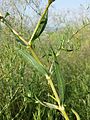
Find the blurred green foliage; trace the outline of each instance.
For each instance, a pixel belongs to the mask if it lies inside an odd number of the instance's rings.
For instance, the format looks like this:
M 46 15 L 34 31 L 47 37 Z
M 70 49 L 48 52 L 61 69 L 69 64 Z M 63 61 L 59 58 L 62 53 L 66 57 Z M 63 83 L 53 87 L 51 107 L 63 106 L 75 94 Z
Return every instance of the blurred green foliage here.
M 18 54 L 15 49 L 16 46 L 22 49 L 24 49 L 25 48 L 15 41 L 15 39 L 12 33 L 6 27 L 2 27 L 1 29 L 0 27 L 0 120 L 57 120 L 61 119 L 63 120 L 61 116 L 58 111 L 54 111 L 49 109 L 42 106 L 36 102 L 36 97 L 40 99 L 40 100 L 49 101 L 47 102 L 53 101 L 46 95 L 51 92 L 50 88 L 48 86 L 44 77 L 42 76 L 31 66 L 31 69 L 28 65 L 26 61 L 25 63 L 23 60 Z M 73 29 L 70 25 L 69 27 L 61 30 L 53 31 L 55 32 L 50 32 L 46 35 L 43 34 L 35 44 L 35 50 L 37 53 L 42 62 L 46 65 L 48 69 L 52 63 L 53 55 L 52 57 L 52 52 L 49 45 L 52 45 L 55 52 L 60 52 L 59 57 L 58 55 L 58 60 L 61 66 L 62 75 L 65 81 L 65 101 L 66 109 L 71 119 L 72 120 L 74 120 L 74 117 L 70 109 L 73 108 L 78 112 L 81 118 L 81 120 L 90 120 L 90 34 L 89 36 L 90 30 L 90 26 L 88 26 L 77 34 L 70 40 L 69 38 L 71 37 L 73 32 L 74 32 L 78 29 L 76 28 Z M 53 81 L 56 87 L 57 89 L 56 78 L 54 77 Z M 23 30 L 23 35 L 27 32 Z M 61 48 L 65 48 L 67 51 L 65 50 Z M 68 51 L 69 50 L 71 50 L 72 48 L 72 51 Z

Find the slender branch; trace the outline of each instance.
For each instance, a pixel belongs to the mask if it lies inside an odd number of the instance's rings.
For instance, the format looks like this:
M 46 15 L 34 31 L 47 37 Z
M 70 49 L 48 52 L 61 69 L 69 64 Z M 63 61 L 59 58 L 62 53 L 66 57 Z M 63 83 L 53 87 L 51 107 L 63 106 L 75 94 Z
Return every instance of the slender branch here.
M 55 88 L 51 78 L 49 77 L 51 76 L 46 75 L 46 79 L 48 80 L 48 84 L 50 85 L 54 95 L 57 101 L 59 107 L 60 105 L 60 100 Z
M 89 25 L 90 25 L 90 23 L 88 23 L 86 24 L 75 32 L 70 38 L 70 40 L 83 29 Z

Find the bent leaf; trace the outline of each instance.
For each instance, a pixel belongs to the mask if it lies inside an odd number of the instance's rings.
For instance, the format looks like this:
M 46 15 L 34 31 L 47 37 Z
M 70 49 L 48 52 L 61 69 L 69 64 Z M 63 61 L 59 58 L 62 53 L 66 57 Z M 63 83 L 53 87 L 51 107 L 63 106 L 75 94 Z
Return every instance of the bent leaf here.
M 25 60 L 33 66 L 34 66 L 34 68 L 38 70 L 42 75 L 46 75 L 47 73 L 47 72 L 43 65 L 39 64 L 30 54 L 25 51 L 21 50 L 18 50 L 18 51 L 22 56 Z

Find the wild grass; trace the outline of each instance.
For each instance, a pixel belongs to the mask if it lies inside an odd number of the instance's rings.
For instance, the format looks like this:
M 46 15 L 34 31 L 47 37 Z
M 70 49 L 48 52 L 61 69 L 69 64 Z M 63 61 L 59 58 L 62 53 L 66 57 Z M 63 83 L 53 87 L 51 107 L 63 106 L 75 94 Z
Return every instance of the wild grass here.
M 42 71 L 38 71 L 30 64 L 28 64 L 28 62 L 23 60 L 21 56 L 16 52 L 19 50 L 15 50 L 16 46 L 21 49 L 25 51 L 25 47 L 21 46 L 19 43 L 15 42 L 15 38 L 14 38 L 12 33 L 10 32 L 8 28 L 5 27 L 1 29 L 0 34 L 0 48 L 1 46 L 0 55 L 0 108 L 0 120 L 59 120 L 59 119 L 63 120 L 63 119 L 59 111 L 57 110 L 50 109 L 41 105 L 41 101 L 42 101 L 50 103 L 55 103 L 55 101 L 49 96 L 53 93 L 45 78 L 42 74 L 38 73 L 44 71 L 41 67 L 36 64 L 41 70 Z M 56 63 L 54 64 L 59 64 L 60 66 L 60 71 L 64 80 L 65 88 L 64 103 L 66 110 L 67 114 L 71 120 L 75 120 L 76 119 L 74 115 L 71 111 L 71 108 L 77 111 L 77 112 L 80 116 L 81 120 L 90 120 L 90 86 L 90 60 L 89 62 L 90 56 L 90 38 L 89 34 L 90 30 L 90 26 L 89 26 L 85 29 L 84 29 L 75 36 L 71 40 L 69 39 L 72 35 L 71 28 L 65 28 L 62 34 L 60 31 L 49 33 L 47 38 L 44 37 L 44 40 L 41 36 L 39 40 L 35 42 L 35 47 L 34 49 L 41 61 L 47 68 L 47 70 L 49 70 L 53 60 L 55 59 Z M 57 77 L 54 69 L 52 76 L 54 85 L 57 91 L 58 91 L 57 79 L 56 80 Z M 54 52 L 56 53 L 59 52 L 57 59 L 57 62 L 56 60 Z M 30 60 L 34 61 L 33 60 L 30 55 Z M 77 31 L 74 28 L 73 32 Z M 62 42 L 60 41 L 65 40 Z
M 38 119 L 39 116 L 41 120 L 45 119 L 47 120 L 52 119 L 52 120 L 61 118 L 58 112 L 58 111 L 49 110 L 48 108 L 45 108 L 39 104 L 38 105 L 35 101 L 35 96 L 41 100 L 47 101 L 52 101 L 47 95 L 47 93 L 52 91 L 48 87 L 44 77 L 39 75 L 39 73 L 34 69 L 27 66 L 29 65 L 20 58 L 14 49 L 18 44 L 14 42 L 14 38 L 8 29 L 6 28 L 1 31 L 0 44 L 1 49 L 0 52 L 0 104 L 0 108 L 2 112 L 0 114 L 0 119 L 2 120 L 15 119 L 19 120 L 20 119 L 29 120 L 34 119 Z M 90 56 L 89 58 L 90 52 L 89 54 L 90 49 L 89 36 L 87 40 L 84 39 L 80 40 L 81 44 L 81 47 L 77 50 L 70 52 L 64 51 L 62 50 L 58 58 L 61 65 L 62 74 L 65 81 L 65 103 L 67 106 L 67 110 L 69 115 L 71 119 L 74 119 L 73 114 L 68 111 L 72 108 L 71 107 L 78 111 L 79 114 L 82 120 L 87 119 L 85 120 L 90 120 L 90 92 L 89 94 L 90 88 L 90 81 L 89 83 L 90 74 L 89 76 L 90 70 L 90 61 L 89 63 Z M 38 48 L 34 47 L 36 52 L 38 49 L 38 54 L 42 61 L 46 63 L 45 64 L 49 66 L 51 62 L 52 58 L 52 56 L 50 56 L 51 52 L 50 48 L 48 46 L 48 42 L 47 40 L 43 40 L 41 45 L 39 45 L 39 40 L 36 46 L 38 43 Z M 49 35 L 49 41 L 52 45 L 52 40 L 53 42 L 53 47 L 57 48 L 57 42 L 60 38 L 58 37 L 57 41 L 55 41 L 53 36 L 53 40 Z M 85 35 L 86 37 L 90 35 L 89 34 Z M 44 57 L 44 61 L 42 59 L 42 57 Z M 61 36 L 60 35 L 58 32 L 58 36 Z M 11 34 L 11 37 L 9 37 L 10 35 Z M 54 82 L 56 85 L 55 81 Z M 28 96 L 30 97 L 25 97 Z

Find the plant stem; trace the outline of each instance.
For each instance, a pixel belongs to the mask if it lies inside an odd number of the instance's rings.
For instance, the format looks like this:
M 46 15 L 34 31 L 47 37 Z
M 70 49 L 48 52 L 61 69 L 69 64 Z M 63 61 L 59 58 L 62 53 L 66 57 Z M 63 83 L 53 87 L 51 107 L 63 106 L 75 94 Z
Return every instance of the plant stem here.
M 60 100 L 55 88 L 51 78 L 49 77 L 51 76 L 46 75 L 46 79 L 48 80 L 48 83 L 50 86 L 56 99 L 58 104 L 59 107 L 60 105 Z
M 29 48 L 33 56 L 38 63 L 42 65 L 42 64 L 38 57 L 30 45 Z
M 57 101 L 58 105 L 58 109 L 62 114 L 62 116 L 66 119 L 64 120 L 69 120 L 69 118 L 66 112 L 65 111 L 64 106 L 61 106 L 60 103 L 60 99 L 57 93 L 51 78 L 49 77 L 51 76 L 46 75 L 46 79 L 47 79 L 50 86 Z
M 64 109 L 64 106 L 62 110 L 60 108 L 59 110 L 62 114 L 62 116 L 66 119 L 64 120 L 69 120 L 69 118 L 67 114 Z

